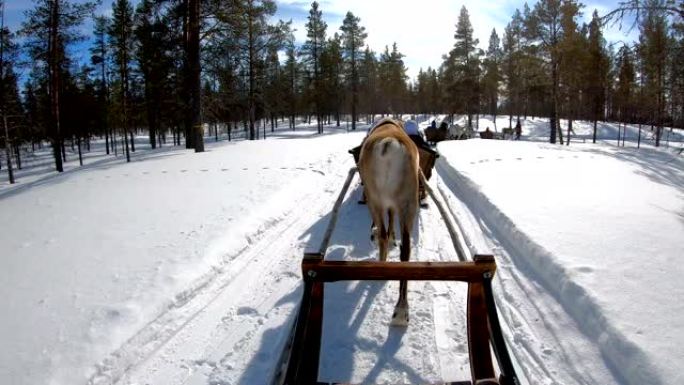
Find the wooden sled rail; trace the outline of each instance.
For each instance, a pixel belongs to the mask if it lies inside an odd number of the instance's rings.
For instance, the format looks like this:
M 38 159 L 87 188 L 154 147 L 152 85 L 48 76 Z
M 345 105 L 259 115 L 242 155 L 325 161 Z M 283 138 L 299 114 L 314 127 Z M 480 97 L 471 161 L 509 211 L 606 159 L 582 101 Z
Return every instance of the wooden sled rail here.
M 302 269 L 304 280 L 304 291 L 299 311 L 283 384 L 292 385 L 319 385 L 318 376 L 322 330 L 324 286 L 326 282 L 350 280 L 437 280 L 468 282 L 467 307 L 467 330 L 471 373 L 472 381 L 447 383 L 463 385 L 517 385 L 518 381 L 516 376 L 501 333 L 491 288 L 491 280 L 496 269 L 496 264 L 492 255 L 477 255 L 474 262 L 385 262 L 363 261 L 325 261 L 319 253 L 307 254 L 302 263 Z M 492 356 L 492 347 L 498 363 L 500 376 L 496 379 Z
M 309 256 L 305 257 L 302 263 L 302 271 L 304 279 L 319 282 L 328 282 L 358 280 L 428 280 L 474 282 L 482 281 L 483 277 L 487 272 L 492 276 L 497 268 L 493 256 L 486 256 L 477 256 L 475 262 L 390 262 L 368 261 L 329 261 Z

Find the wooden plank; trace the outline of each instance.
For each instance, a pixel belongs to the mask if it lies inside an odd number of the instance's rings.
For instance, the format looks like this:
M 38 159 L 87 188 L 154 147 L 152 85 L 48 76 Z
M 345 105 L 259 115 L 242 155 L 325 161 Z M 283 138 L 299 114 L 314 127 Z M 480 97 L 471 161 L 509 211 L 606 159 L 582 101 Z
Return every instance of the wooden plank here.
M 496 269 L 495 261 L 459 262 L 390 262 L 368 261 L 330 261 L 315 259 L 305 259 L 302 263 L 303 276 L 305 280 L 311 280 L 321 282 L 329 282 L 351 280 L 441 280 L 471 282 L 481 282 L 485 273 L 493 274 Z
M 284 385 L 312 384 L 317 383 L 322 329 L 323 305 L 324 284 L 320 282 L 305 281 L 304 292 L 296 325 L 295 333 L 285 378 Z
M 498 317 L 498 313 L 494 299 L 491 284 L 491 278 L 485 277 L 483 284 L 484 293 L 488 315 L 488 321 L 492 344 L 493 349 L 500 369 L 500 375 L 499 380 L 502 385 L 519 385 L 520 383 L 518 379 L 502 333 Z
M 483 282 L 469 282 L 468 292 L 467 309 L 467 327 L 469 354 L 472 380 L 474 384 L 479 384 L 479 381 L 493 384 L 498 383 L 494 378 L 494 371 L 491 358 L 490 341 L 487 318 L 487 313 L 486 304 L 484 296 Z
M 302 376 L 300 377 L 302 381 L 297 383 L 308 384 L 315 384 L 318 379 L 318 373 L 320 357 L 320 352 L 322 333 L 323 309 L 324 282 L 313 282 L 312 287 L 311 304 L 305 338 L 306 354 L 302 368 Z
M 426 385 L 472 385 L 474 384 L 470 381 L 460 381 L 456 382 L 444 382 L 428 384 Z M 338 383 L 334 382 L 334 383 L 323 382 L 319 382 L 315 385 L 354 385 L 356 384 L 342 383 Z
M 284 380 L 282 385 L 293 385 L 301 383 L 297 380 L 302 372 L 301 368 L 306 357 L 307 349 L 305 336 L 309 321 L 309 315 L 311 307 L 311 298 L 313 283 L 305 281 L 299 311 L 296 322 L 294 326 L 295 330 Z

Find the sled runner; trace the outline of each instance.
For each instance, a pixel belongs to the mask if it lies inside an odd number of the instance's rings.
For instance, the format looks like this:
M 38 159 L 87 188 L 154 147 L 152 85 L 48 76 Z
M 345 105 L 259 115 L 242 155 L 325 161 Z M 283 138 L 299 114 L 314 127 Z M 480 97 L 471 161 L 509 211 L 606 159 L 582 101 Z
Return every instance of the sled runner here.
M 278 365 L 274 383 L 280 385 L 316 385 L 327 384 L 318 381 L 323 315 L 324 286 L 326 282 L 358 280 L 427 280 L 458 281 L 467 283 L 467 333 L 471 380 L 445 383 L 453 385 L 515 385 L 519 383 L 502 334 L 492 291 L 491 281 L 496 270 L 496 264 L 493 255 L 475 255 L 472 261 L 467 261 L 459 236 L 445 209 L 421 175 L 421 179 L 444 221 L 460 261 L 456 262 L 390 262 L 368 261 L 329 261 L 324 258 L 336 222 L 339 210 L 357 170 L 354 166 L 350 171 L 331 213 L 331 217 L 318 250 L 306 252 L 302 261 L 302 273 L 304 288 L 297 318 L 292 330 L 291 339 Z M 492 358 L 492 350 L 498 367 L 496 372 Z

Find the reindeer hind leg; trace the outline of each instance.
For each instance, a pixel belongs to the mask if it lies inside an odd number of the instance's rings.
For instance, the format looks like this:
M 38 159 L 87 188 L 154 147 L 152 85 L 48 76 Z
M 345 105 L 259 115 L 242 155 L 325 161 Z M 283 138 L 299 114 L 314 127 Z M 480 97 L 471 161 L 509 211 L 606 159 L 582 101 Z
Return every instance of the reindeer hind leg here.
M 394 326 L 407 327 L 409 320 L 409 310 L 407 298 L 407 280 L 400 280 L 399 296 L 392 318 L 391 325 Z M 400 258 L 401 262 L 408 262 L 410 258 L 410 251 L 411 245 L 410 232 L 413 220 L 406 220 L 409 218 L 403 218 L 401 225 L 401 234 L 402 236 L 400 252 Z
M 388 221 L 389 243 L 392 247 L 396 246 L 395 225 L 394 221 L 395 217 L 395 212 L 396 211 L 391 208 L 390 207 L 387 211 Z

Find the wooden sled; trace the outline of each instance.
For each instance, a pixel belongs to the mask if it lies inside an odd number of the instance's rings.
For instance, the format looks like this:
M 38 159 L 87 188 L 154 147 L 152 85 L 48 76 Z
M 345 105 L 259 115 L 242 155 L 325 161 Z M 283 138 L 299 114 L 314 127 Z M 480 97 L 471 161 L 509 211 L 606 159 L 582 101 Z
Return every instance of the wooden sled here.
M 447 217 L 447 213 L 426 182 L 428 192 L 444 220 L 460 261 L 456 262 L 390 262 L 368 261 L 326 261 L 325 255 L 337 218 L 337 214 L 357 170 L 355 167 L 350 170 L 342 190 L 336 201 L 319 250 L 305 253 L 301 266 L 304 288 L 298 315 L 292 331 L 291 340 L 278 366 L 274 383 L 280 385 L 321 385 L 326 383 L 318 381 L 323 314 L 324 284 L 328 282 L 355 280 L 433 280 L 466 282 L 468 286 L 467 299 L 467 327 L 471 380 L 445 383 L 452 385 L 519 385 L 518 380 L 502 334 L 492 291 L 491 281 L 496 270 L 496 264 L 493 255 L 475 255 L 473 261 L 466 261 L 466 254 L 453 224 Z M 496 376 L 491 353 L 493 349 L 498 365 L 498 377 Z M 424 177 L 421 173 L 421 178 L 424 183 Z

